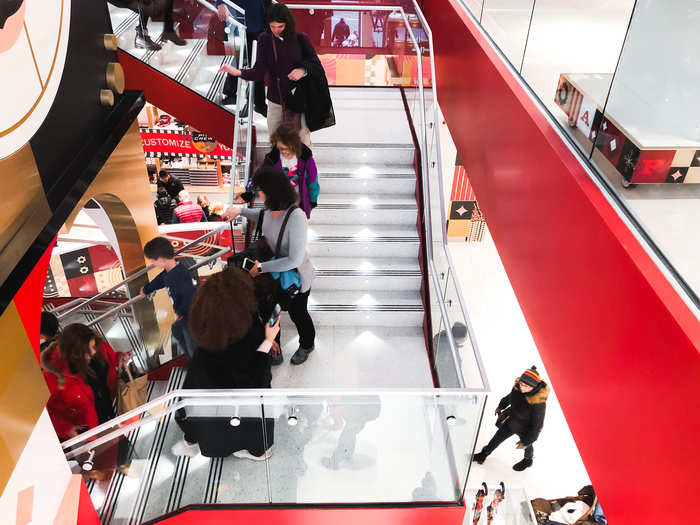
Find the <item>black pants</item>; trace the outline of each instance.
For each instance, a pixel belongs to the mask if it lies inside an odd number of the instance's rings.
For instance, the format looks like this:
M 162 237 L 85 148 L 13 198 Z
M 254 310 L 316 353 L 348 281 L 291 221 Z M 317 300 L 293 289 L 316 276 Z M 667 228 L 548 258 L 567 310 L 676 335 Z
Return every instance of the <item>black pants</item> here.
M 515 434 L 511 429 L 508 423 L 506 422 L 499 428 L 487 445 L 483 448 L 482 452 L 486 453 L 487 456 L 491 454 L 499 445 L 507 439 Z M 534 448 L 532 444 L 524 448 L 524 455 L 525 459 L 532 459 L 534 456 Z
M 255 82 L 254 91 L 254 107 L 259 109 L 266 108 L 266 103 L 265 85 L 264 81 Z M 237 93 L 238 78 L 228 74 L 222 91 L 225 97 L 235 97 Z M 251 55 L 253 42 L 256 41 L 260 33 L 246 33 L 247 49 L 249 60 Z
M 291 302 L 289 307 L 288 312 L 297 329 L 299 336 L 300 347 L 308 350 L 314 346 L 316 333 L 313 321 L 308 311 L 308 299 L 310 294 L 310 290 L 304 293 L 298 293 Z M 278 344 L 280 339 L 278 334 Z
M 173 8 L 174 0 L 167 0 L 164 9 L 163 18 L 164 16 L 164 23 L 163 32 L 174 32 Z M 140 13 L 140 28 L 142 32 L 147 30 L 147 26 L 149 17 L 143 13 Z

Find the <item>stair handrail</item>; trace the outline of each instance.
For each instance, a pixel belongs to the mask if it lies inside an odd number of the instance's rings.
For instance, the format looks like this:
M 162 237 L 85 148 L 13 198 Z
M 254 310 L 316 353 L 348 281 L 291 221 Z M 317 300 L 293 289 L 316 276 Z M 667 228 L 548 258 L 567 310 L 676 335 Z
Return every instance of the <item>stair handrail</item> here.
M 233 17 L 229 14 L 227 18 L 227 21 L 235 25 L 240 28 L 245 32 L 247 30 L 246 25 L 240 22 Z M 206 0 L 197 0 L 197 2 L 209 10 L 218 14 L 218 10 L 211 3 Z M 224 0 L 226 4 L 230 3 Z M 244 15 L 244 13 L 246 12 L 242 11 Z M 236 9 L 239 10 L 241 9 Z
M 413 44 L 416 55 L 418 74 L 418 89 L 421 116 L 419 142 L 422 151 L 421 160 L 424 200 L 426 227 L 426 257 L 432 278 L 442 319 L 448 324 L 449 319 L 444 297 L 436 270 L 433 253 L 432 220 L 430 208 L 430 190 L 429 183 L 427 126 L 425 122 L 426 110 L 423 76 L 423 50 L 419 44 L 404 8 L 400 6 L 368 6 L 325 4 L 295 4 L 284 4 L 290 9 L 318 9 L 324 7 L 345 11 L 389 11 L 400 14 L 404 22 L 405 29 Z M 472 325 L 469 319 L 459 287 L 455 286 L 458 291 L 459 304 L 466 323 L 469 340 L 476 358 L 479 371 L 484 389 L 488 389 L 488 383 L 478 351 Z M 449 325 L 445 331 L 449 345 L 452 360 L 455 367 L 458 384 L 463 389 L 465 385 L 458 349 Z M 412 0 L 415 12 L 429 37 L 431 72 L 433 83 L 432 89 L 435 90 L 435 75 L 432 33 L 416 1 Z M 446 233 L 443 226 L 443 247 L 450 272 L 454 277 L 455 273 L 453 263 L 446 246 Z M 441 224 L 445 224 L 444 217 L 444 200 L 442 196 L 442 171 L 438 170 L 441 193 Z M 440 149 L 437 153 L 438 167 L 442 165 L 440 158 Z M 439 142 L 438 132 L 435 136 Z M 434 110 L 437 115 L 436 104 Z
M 81 299 L 83 298 L 76 299 L 67 304 L 73 304 L 67 311 L 57 316 L 59 321 L 65 318 L 79 309 L 95 301 L 120 288 L 126 284 L 143 275 L 149 271 L 156 268 L 153 264 L 135 272 L 127 277 L 123 280 L 108 289 L 89 298 Z M 233 228 L 232 221 L 225 222 L 220 226 L 199 237 L 175 251 L 175 256 L 194 246 L 198 245 L 204 240 L 221 231 L 228 228 Z M 202 229 L 206 229 L 211 223 L 202 223 Z
M 122 310 L 131 306 L 137 302 L 148 297 L 140 294 L 133 298 L 132 298 L 125 302 L 117 305 L 113 308 L 107 311 L 85 325 L 90 327 L 100 323 L 104 320 L 114 316 Z M 232 247 L 225 247 L 192 266 L 186 269 L 191 272 L 210 263 L 232 251 Z

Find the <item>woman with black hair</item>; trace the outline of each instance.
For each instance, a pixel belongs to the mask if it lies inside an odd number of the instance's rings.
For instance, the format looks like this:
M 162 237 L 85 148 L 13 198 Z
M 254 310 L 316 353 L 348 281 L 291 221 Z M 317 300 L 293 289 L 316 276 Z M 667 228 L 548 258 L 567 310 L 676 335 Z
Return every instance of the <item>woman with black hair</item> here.
M 273 134 L 283 121 L 294 121 L 303 143 L 311 147 L 310 131 L 304 114 L 294 114 L 284 107 L 285 99 L 293 87 L 292 83 L 299 81 L 307 75 L 312 63 L 322 68 L 321 63 L 308 36 L 303 33 L 296 33 L 294 19 L 288 7 L 283 4 L 276 3 L 271 5 L 267 12 L 268 29 L 258 37 L 257 58 L 254 68 L 240 70 L 230 65 L 223 65 L 219 70 L 249 81 L 264 82 L 265 75 L 269 73 L 269 83 L 267 93 L 268 105 L 267 120 L 269 134 Z
M 261 263 L 257 261 L 249 273 L 254 277 L 261 273 L 283 272 L 294 269 L 298 270 L 301 280 L 300 291 L 291 299 L 288 312 L 298 331 L 300 345 L 291 359 L 291 364 L 298 365 L 303 363 L 314 349 L 315 337 L 315 328 L 307 307 L 314 271 L 307 249 L 308 228 L 306 215 L 302 209 L 296 207 L 297 195 L 287 177 L 279 170 L 270 166 L 262 166 L 255 174 L 254 183 L 259 201 L 264 203 L 265 207 L 262 217 L 262 233 L 271 251 L 276 251 L 279 236 L 286 218 L 286 224 L 281 239 L 280 251 L 274 260 Z M 257 221 L 261 212 L 253 208 L 245 208 L 231 207 L 223 214 L 227 221 L 242 215 L 252 221 Z M 281 353 L 273 360 L 273 364 L 281 364 L 282 358 Z

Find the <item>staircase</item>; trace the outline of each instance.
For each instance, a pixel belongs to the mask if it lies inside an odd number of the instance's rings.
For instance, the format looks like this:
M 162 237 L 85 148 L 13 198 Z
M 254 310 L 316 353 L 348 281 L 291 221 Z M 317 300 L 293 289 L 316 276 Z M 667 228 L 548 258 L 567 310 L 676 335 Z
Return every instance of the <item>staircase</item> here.
M 424 311 L 420 293 L 419 238 L 417 228 L 416 176 L 414 166 L 414 150 L 399 91 L 389 89 L 331 88 L 338 124 L 334 127 L 314 133 L 312 149 L 318 167 L 321 190 L 318 207 L 313 210 L 310 222 L 309 251 L 317 272 L 309 300 L 309 310 L 317 328 L 317 349 L 303 367 L 289 367 L 287 358 L 297 349 L 296 331 L 290 321 L 283 316 L 282 335 L 286 363 L 274 371 L 273 387 L 298 386 L 432 386 L 423 333 Z M 369 132 L 367 124 L 378 111 L 386 119 L 387 127 Z M 259 121 L 259 146 L 268 143 Z M 397 376 L 397 360 L 403 360 L 406 368 Z

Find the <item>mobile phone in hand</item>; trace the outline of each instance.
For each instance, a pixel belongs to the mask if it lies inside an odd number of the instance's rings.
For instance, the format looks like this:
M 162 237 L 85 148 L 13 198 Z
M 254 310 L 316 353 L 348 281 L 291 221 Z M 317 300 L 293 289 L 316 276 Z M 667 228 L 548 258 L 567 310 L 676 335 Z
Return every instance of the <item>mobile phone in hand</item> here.
M 242 263 L 242 268 L 246 271 L 250 271 L 255 265 L 255 261 L 252 260 L 248 258 L 244 258 L 243 262 Z
M 278 320 L 281 313 L 281 308 L 279 304 L 276 304 L 268 322 L 270 326 L 274 326 L 274 325 L 277 321 Z

